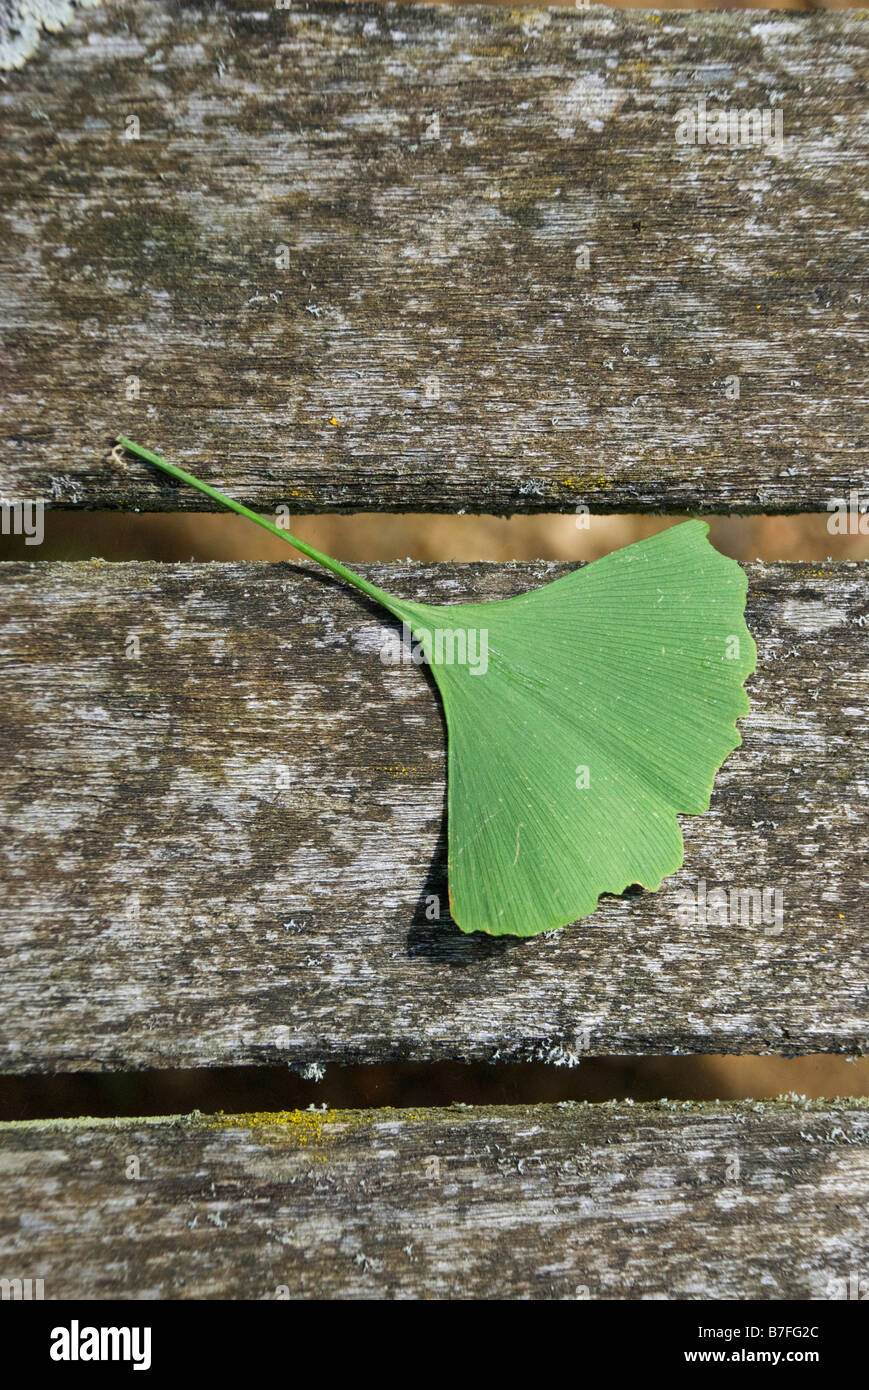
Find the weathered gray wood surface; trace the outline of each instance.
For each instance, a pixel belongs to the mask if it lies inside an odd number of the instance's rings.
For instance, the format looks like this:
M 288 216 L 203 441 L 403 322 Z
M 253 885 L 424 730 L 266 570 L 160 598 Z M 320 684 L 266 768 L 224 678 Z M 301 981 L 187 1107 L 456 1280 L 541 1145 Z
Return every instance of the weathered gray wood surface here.
M 444 847 L 444 732 L 439 700 L 426 673 L 411 664 L 384 666 L 379 656 L 395 625 L 353 590 L 293 564 L 108 564 L 0 566 L 0 678 L 2 701 L 0 1067 L 7 1071 L 450 1057 L 575 1062 L 579 1055 L 682 1051 L 862 1052 L 867 1042 L 866 843 L 866 566 L 751 565 L 748 622 L 759 643 L 759 672 L 747 683 L 753 710 L 741 726 L 744 741 L 719 774 L 709 814 L 683 820 L 686 865 L 656 893 L 603 899 L 596 914 L 571 927 L 527 941 L 462 935 L 448 918 Z M 406 597 L 443 601 L 504 596 L 557 576 L 566 566 L 371 566 L 374 582 Z M 757 893 L 755 908 L 729 898 L 727 924 L 709 909 L 690 924 L 680 921 L 680 893 Z M 436 895 L 443 921 L 426 919 Z
M 0 335 L 3 347 L 3 493 L 70 506 L 202 509 L 203 497 L 163 486 L 147 468 L 113 464 L 108 449 L 120 430 L 256 504 L 307 509 L 571 510 L 815 510 L 864 480 L 865 333 L 858 318 L 865 274 L 865 19 L 844 14 L 670 13 L 306 4 L 291 7 L 139 1 L 84 11 L 0 88 Z M 785 126 L 782 148 L 676 144 L 675 114 L 705 99 L 708 108 L 780 108 Z M 730 377 L 740 377 L 740 399 L 726 397 Z
M 869 1143 L 867 1103 L 851 1100 L 806 1103 L 793 1098 L 784 1103 L 535 1106 L 411 1111 L 288 1112 L 280 1115 L 40 1122 L 0 1126 L 4 1213 L 0 1220 L 0 1253 L 4 1273 L 45 1279 L 45 1298 L 218 1298 L 347 1297 L 674 1299 L 820 1299 L 848 1297 L 855 1275 L 864 1279 L 869 1224 L 865 1196 Z

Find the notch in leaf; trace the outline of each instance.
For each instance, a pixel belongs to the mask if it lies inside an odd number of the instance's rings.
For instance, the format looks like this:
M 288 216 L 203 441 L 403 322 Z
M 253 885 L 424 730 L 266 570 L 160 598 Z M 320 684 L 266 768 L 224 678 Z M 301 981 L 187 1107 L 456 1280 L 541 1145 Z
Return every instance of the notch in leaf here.
M 741 567 L 709 544 L 707 523 L 694 519 L 617 551 L 538 589 L 504 600 L 435 606 L 396 599 L 333 559 L 146 449 L 119 436 L 121 446 L 270 531 L 366 594 L 407 625 L 429 663 L 443 700 L 448 734 L 448 875 L 451 916 L 463 931 L 528 936 L 562 926 L 595 911 L 602 893 L 619 894 L 635 883 L 653 891 L 683 864 L 684 848 L 677 815 L 707 812 L 716 771 L 741 740 L 735 723 L 750 710 L 743 683 L 756 667 L 756 647 L 743 618 L 748 583 Z

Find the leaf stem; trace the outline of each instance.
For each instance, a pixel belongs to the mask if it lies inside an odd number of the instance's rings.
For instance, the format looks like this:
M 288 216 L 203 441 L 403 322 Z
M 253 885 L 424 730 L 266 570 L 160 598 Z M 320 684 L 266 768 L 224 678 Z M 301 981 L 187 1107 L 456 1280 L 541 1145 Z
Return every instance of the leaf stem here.
M 261 515 L 229 497 L 210 485 L 165 460 L 156 454 L 119 434 L 118 442 L 124 449 L 159 468 L 174 478 L 197 489 L 218 503 L 264 528 L 338 576 L 393 612 L 402 607 L 396 600 L 338 561 L 326 555 L 289 532 L 280 528 Z

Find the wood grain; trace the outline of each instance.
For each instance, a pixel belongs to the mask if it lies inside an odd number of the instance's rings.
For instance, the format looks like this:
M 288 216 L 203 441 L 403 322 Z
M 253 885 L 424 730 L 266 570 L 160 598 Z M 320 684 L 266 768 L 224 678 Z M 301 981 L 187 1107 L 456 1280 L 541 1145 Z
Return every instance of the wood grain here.
M 33 1122 L 0 1126 L 0 1163 L 6 1200 L 0 1223 L 0 1256 L 4 1273 L 44 1279 L 45 1298 L 271 1298 L 844 1299 L 862 1274 L 869 1226 L 865 1200 L 869 1123 L 867 1103 L 853 1100 L 810 1102 L 790 1097 L 785 1103 L 525 1106 L 404 1111 L 301 1111 L 253 1116 L 181 1116 L 147 1120 Z
M 65 507 L 203 509 L 203 497 L 166 486 L 143 466 L 116 464 L 108 451 L 118 431 L 166 454 L 253 505 L 310 510 L 566 511 L 585 503 L 597 511 L 816 511 L 865 481 L 865 327 L 859 319 L 865 269 L 865 22 L 857 14 L 666 13 L 297 3 L 290 7 L 139 1 L 84 10 L 0 88 L 0 324 L 5 494 Z M 778 108 L 784 117 L 782 146 L 678 145 L 675 113 L 704 99 L 708 110 Z
M 760 651 L 742 743 L 720 772 L 708 815 L 682 818 L 686 864 L 660 891 L 604 898 L 593 917 L 529 941 L 462 935 L 448 917 L 445 875 L 444 727 L 438 698 L 427 673 L 411 664 L 383 665 L 379 652 L 397 630 L 383 612 L 331 578 L 291 564 L 12 564 L 0 566 L 2 900 L 0 904 L 0 1066 L 6 1071 L 72 1070 L 441 1058 L 577 1062 L 584 1053 L 865 1051 L 867 1014 L 865 734 L 866 730 L 866 566 L 750 565 L 748 621 Z M 568 567 L 543 565 L 364 566 L 375 583 L 405 597 L 444 602 L 502 597 L 556 577 Z M 708 907 L 687 924 L 680 916 L 681 893 L 705 887 Z M 726 922 L 712 908 L 712 890 L 728 893 Z

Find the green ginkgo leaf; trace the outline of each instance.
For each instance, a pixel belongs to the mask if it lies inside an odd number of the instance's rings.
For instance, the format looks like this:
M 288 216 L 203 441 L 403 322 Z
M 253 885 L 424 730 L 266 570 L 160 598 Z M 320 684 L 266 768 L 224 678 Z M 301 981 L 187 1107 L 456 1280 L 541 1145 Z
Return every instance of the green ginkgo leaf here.
M 677 816 L 708 811 L 715 773 L 741 740 L 734 724 L 750 709 L 742 683 L 755 668 L 757 649 L 744 621 L 747 582 L 741 567 L 710 546 L 706 522 L 692 520 L 619 550 L 545 586 L 511 599 L 431 606 L 392 598 L 343 565 L 122 436 L 121 445 L 276 534 L 380 603 L 406 626 L 405 636 L 429 664 L 442 696 L 448 732 L 448 875 L 451 916 L 463 931 L 527 936 L 559 927 L 594 912 L 601 894 L 619 894 L 635 883 L 653 891 L 682 865 L 684 849 Z

